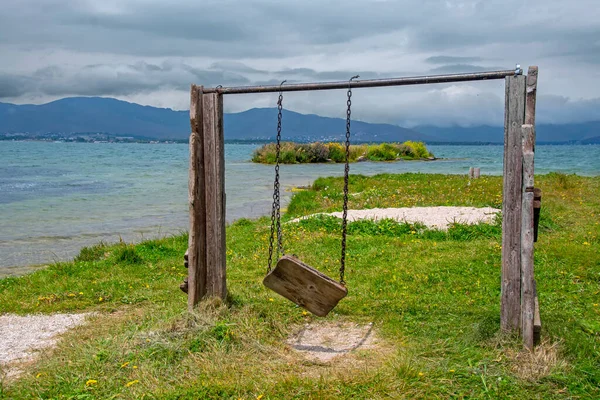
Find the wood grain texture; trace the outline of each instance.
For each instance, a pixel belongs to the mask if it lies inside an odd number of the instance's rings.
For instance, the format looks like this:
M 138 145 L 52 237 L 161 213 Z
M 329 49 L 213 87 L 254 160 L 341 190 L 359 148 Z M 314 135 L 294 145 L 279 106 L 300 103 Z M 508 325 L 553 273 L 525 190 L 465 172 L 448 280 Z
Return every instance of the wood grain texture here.
M 526 104 L 525 119 L 524 124 L 535 125 L 536 98 L 537 94 L 538 66 L 530 66 L 528 70 L 527 76 L 526 89 Z
M 338 303 L 343 298 L 347 295 L 347 289 L 342 285 L 323 274 L 294 257 L 285 255 L 277 263 L 276 267 L 264 278 L 263 284 L 267 287 L 284 297 L 314 314 L 322 317 L 327 315 Z
M 205 232 L 206 223 L 205 219 L 204 178 L 203 139 L 203 111 L 202 107 L 203 87 L 192 85 L 191 89 L 190 110 L 190 123 L 192 131 L 190 137 L 189 188 L 189 204 L 190 224 L 188 250 L 188 309 L 192 310 L 205 294 L 206 288 L 206 283 Z
M 502 245 L 501 300 L 501 328 L 506 331 L 518 330 L 520 325 L 520 298 L 521 240 L 522 175 L 522 152 L 521 127 L 524 121 L 525 107 L 525 76 L 511 76 L 506 78 L 505 119 L 504 158 L 503 172 Z
M 206 254 L 207 272 L 206 283 L 207 287 L 206 296 L 214 296 L 226 299 L 226 293 L 225 222 L 225 210 L 223 206 L 224 188 L 224 156 L 222 104 L 222 96 L 216 93 L 204 95 L 204 157 L 205 163 L 205 188 L 204 192 L 206 208 Z
M 522 125 L 522 132 L 523 177 L 522 215 L 521 234 L 521 332 L 524 346 L 531 351 L 534 345 L 534 316 L 535 312 L 534 275 L 534 210 L 533 206 L 534 200 L 534 127 L 531 125 Z
M 534 345 L 538 345 L 540 343 L 541 339 L 541 334 L 542 326 L 540 314 L 539 303 L 537 293 L 534 299 L 535 306 L 534 323 L 534 330 L 533 337 Z
M 202 298 L 215 296 L 225 299 L 227 295 L 226 283 L 225 228 L 225 206 L 223 114 L 222 95 L 215 93 L 203 93 L 203 87 L 193 85 L 191 89 L 190 120 L 192 131 L 190 138 L 189 197 L 190 209 L 190 233 L 188 250 L 184 258 L 188 266 L 188 307 L 191 311 Z
M 542 194 L 542 190 L 539 188 L 534 188 L 534 205 L 533 203 L 534 211 L 534 242 L 538 242 L 539 225 L 541 209 Z

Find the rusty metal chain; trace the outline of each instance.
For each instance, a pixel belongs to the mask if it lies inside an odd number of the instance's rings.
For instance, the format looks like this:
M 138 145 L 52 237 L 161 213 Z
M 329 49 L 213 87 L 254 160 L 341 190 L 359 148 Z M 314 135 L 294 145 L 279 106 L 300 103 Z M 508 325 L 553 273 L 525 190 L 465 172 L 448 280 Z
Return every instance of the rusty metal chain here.
M 271 219 L 268 266 L 267 273 L 271 271 L 272 267 L 273 253 L 274 247 L 275 229 L 277 232 L 277 260 L 280 254 L 284 255 L 282 240 L 280 205 L 280 192 L 279 171 L 281 139 L 283 99 L 282 91 L 280 90 L 277 104 L 278 112 L 277 132 L 276 141 L 276 157 L 275 174 L 273 200 Z M 286 82 L 285 80 L 281 83 L 280 88 Z
M 342 242 L 341 247 L 340 270 L 339 268 L 340 276 L 340 283 L 345 286 L 345 271 L 346 249 L 347 223 L 348 201 L 349 166 L 350 148 L 350 135 L 351 113 L 351 99 L 352 95 L 351 84 L 352 80 L 360 77 L 357 75 L 350 78 L 348 85 L 347 96 L 346 128 L 345 156 L 346 156 L 344 173 L 343 204 L 342 227 Z

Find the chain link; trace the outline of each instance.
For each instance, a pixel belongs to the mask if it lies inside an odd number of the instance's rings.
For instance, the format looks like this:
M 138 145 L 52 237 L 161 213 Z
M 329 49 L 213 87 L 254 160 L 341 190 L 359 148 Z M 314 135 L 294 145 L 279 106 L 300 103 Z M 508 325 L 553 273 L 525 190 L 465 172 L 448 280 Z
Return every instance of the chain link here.
M 278 112 L 277 132 L 276 141 L 276 157 L 275 174 L 273 200 L 271 219 L 268 266 L 267 273 L 271 271 L 272 267 L 275 233 L 275 229 L 277 232 L 277 259 L 284 254 L 282 240 L 280 205 L 280 192 L 279 171 L 281 140 L 283 97 L 282 91 L 280 91 L 277 104 Z M 283 81 L 280 86 L 282 86 L 286 81 Z
M 346 249 L 347 223 L 348 201 L 349 168 L 350 144 L 351 107 L 351 98 L 352 96 L 351 83 L 353 79 L 359 78 L 359 76 L 357 75 L 350 78 L 348 87 L 347 96 L 346 130 L 345 153 L 346 158 L 345 161 L 344 177 L 343 200 L 342 231 L 341 257 L 340 260 L 340 283 L 345 286 L 345 271 Z

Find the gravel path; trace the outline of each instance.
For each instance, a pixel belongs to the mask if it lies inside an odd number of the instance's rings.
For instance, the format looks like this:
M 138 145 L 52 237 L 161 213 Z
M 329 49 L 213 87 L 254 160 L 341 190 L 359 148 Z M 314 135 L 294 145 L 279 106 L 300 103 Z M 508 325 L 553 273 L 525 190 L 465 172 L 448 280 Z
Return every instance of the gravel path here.
M 7 376 L 16 373 L 7 366 L 15 362 L 23 362 L 35 359 L 35 351 L 53 346 L 58 339 L 58 336 L 71 328 L 79 325 L 85 322 L 85 318 L 91 314 L 83 313 L 81 314 L 64 314 L 19 316 L 10 314 L 6 315 L 0 315 L 0 371 L 4 371 Z
M 431 228 L 442 229 L 447 229 L 450 223 L 457 222 L 467 224 L 475 224 L 480 222 L 491 223 L 494 219 L 495 215 L 502 210 L 489 207 L 480 208 L 472 207 L 462 207 L 441 206 L 437 207 L 384 208 L 380 208 L 357 210 L 348 210 L 348 221 L 354 221 L 362 219 L 380 220 L 383 219 L 393 219 L 399 221 L 411 223 L 419 222 Z M 340 218 L 342 217 L 342 212 L 335 212 L 321 215 L 331 215 Z M 292 220 L 292 222 L 298 222 L 300 218 Z M 311 217 L 307 216 L 301 219 Z

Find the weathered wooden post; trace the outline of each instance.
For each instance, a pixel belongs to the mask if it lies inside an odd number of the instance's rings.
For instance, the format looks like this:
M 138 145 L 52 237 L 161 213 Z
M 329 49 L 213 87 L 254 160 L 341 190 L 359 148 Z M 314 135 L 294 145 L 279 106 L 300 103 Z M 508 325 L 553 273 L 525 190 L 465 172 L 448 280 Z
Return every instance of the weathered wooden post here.
M 538 66 L 531 66 L 528 70 L 526 84 L 525 125 L 522 125 L 523 177 L 522 221 L 521 244 L 521 331 L 524 346 L 532 351 L 535 342 L 539 340 L 541 325 L 534 270 L 534 243 L 537 239 L 536 212 L 535 208 L 534 167 L 535 143 L 536 139 L 535 130 L 535 115 L 537 88 Z
M 523 154 L 523 183 L 524 191 L 522 201 L 522 220 L 521 243 L 521 330 L 524 346 L 529 349 L 533 349 L 534 341 L 534 316 L 535 312 L 534 273 L 534 160 L 534 153 L 535 133 L 533 125 L 522 125 Z
M 191 128 L 190 143 L 189 194 L 190 225 L 188 257 L 188 307 L 191 311 L 202 298 L 215 296 L 223 299 L 227 296 L 226 279 L 225 234 L 224 148 L 223 125 L 223 110 L 222 95 L 217 93 L 204 93 L 202 86 L 191 85 L 190 117 Z
M 521 229 L 522 185 L 522 150 L 521 127 L 524 123 L 525 115 L 525 77 L 520 75 L 506 77 L 505 108 L 504 163 L 503 167 L 502 248 L 501 317 L 501 329 L 507 331 L 518 330 L 520 325 L 521 306 L 520 302 L 521 292 Z

